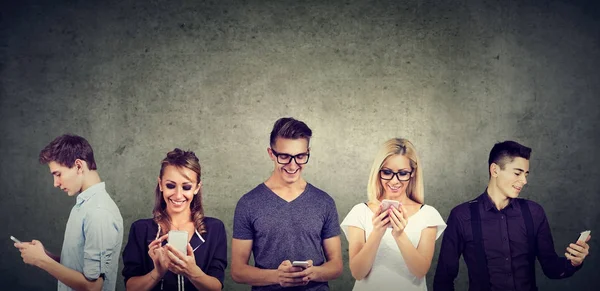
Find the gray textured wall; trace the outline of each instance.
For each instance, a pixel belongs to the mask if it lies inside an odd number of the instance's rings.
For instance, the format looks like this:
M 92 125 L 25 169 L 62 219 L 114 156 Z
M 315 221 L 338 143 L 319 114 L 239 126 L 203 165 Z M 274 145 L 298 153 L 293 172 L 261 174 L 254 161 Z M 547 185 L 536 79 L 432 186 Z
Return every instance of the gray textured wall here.
M 56 281 L 39 269 L 24 265 L 8 237 L 13 235 L 24 240 L 39 239 L 52 251 L 59 253 L 66 221 L 74 200 L 53 188 L 47 168 L 36 161 L 40 149 L 57 135 L 68 132 L 84 135 L 94 147 L 100 174 L 122 212 L 127 233 L 133 220 L 151 216 L 152 194 L 162 157 L 175 146 L 196 151 L 204 167 L 205 207 L 207 214 L 223 220 L 231 237 L 233 210 L 239 197 L 269 176 L 272 166 L 266 154 L 269 130 L 277 118 L 290 115 L 305 121 L 314 131 L 311 161 L 305 173 L 306 179 L 334 196 L 341 219 L 355 204 L 366 200 L 367 173 L 378 146 L 388 138 L 400 136 L 413 140 L 424 163 L 426 202 L 437 208 L 445 219 L 453 206 L 478 195 L 487 183 L 487 153 L 495 142 L 511 138 L 533 147 L 530 182 L 522 195 L 540 202 L 545 207 L 559 255 L 583 228 L 599 234 L 598 163 L 600 91 L 600 26 L 598 5 L 586 0 L 573 4 L 566 1 L 356 1 L 213 1 L 202 1 L 14 1 L 0 5 L 0 113 L 1 193 L 0 232 L 4 238 L 0 268 L 2 290 L 54 290 Z M 600 283 L 598 258 L 594 254 L 572 279 L 549 281 L 538 268 L 539 290 L 591 290 Z M 331 284 L 333 290 L 350 290 L 353 283 L 347 264 L 347 241 L 343 238 L 345 273 Z M 228 268 L 225 290 L 249 290 L 231 281 Z M 457 290 L 466 290 L 466 272 L 462 267 Z M 591 243 L 592 253 L 600 249 L 597 237 Z M 427 280 L 431 284 L 437 251 Z M 117 290 L 125 290 L 121 280 Z

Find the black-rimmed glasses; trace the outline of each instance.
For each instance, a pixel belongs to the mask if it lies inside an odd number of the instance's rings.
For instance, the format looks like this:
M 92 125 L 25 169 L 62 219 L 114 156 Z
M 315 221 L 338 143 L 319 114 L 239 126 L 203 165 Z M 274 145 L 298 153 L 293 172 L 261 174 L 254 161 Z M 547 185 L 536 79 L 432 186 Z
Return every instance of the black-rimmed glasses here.
M 386 180 L 392 180 L 395 175 L 397 177 L 399 181 L 406 181 L 410 180 L 411 175 L 413 171 L 409 171 L 401 170 L 397 172 L 387 169 L 382 169 L 378 172 L 380 173 L 380 178 Z
M 296 155 L 292 155 L 284 153 L 279 153 L 274 150 L 271 147 L 271 151 L 276 158 L 278 163 L 280 164 L 284 164 L 285 165 L 291 163 L 292 159 L 298 164 L 301 165 L 305 164 L 308 162 L 310 154 L 308 152 L 306 153 L 301 153 Z

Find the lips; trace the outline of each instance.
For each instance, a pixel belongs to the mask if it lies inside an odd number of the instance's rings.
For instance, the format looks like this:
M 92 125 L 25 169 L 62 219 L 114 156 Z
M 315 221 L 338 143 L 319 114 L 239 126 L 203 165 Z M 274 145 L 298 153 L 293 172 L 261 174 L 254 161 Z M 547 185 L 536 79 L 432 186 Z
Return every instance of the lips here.
M 288 174 L 291 174 L 292 175 L 297 173 L 300 169 L 301 168 L 296 169 L 295 171 L 291 172 L 286 169 L 282 169 Z
M 401 189 L 401 185 L 396 186 L 392 186 L 388 184 L 388 188 L 393 191 L 395 192 Z
M 171 203 L 172 204 L 176 206 L 180 206 L 184 205 L 187 200 L 187 199 L 178 200 L 174 200 L 170 198 L 168 199 Z

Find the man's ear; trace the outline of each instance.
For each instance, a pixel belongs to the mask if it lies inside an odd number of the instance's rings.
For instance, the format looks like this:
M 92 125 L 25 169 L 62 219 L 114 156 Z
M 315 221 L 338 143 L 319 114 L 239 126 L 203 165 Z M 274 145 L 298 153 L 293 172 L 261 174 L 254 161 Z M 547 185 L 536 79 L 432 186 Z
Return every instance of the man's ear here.
M 493 177 L 497 177 L 498 175 L 499 165 L 495 164 L 497 163 L 493 163 L 490 165 L 489 172 L 490 170 L 490 175 Z
M 274 161 L 275 161 L 276 158 L 272 151 L 273 150 L 269 147 L 268 146 L 267 151 L 271 160 Z
M 84 170 L 84 166 L 87 167 L 87 163 L 84 161 L 80 159 L 76 159 L 74 163 L 74 168 L 75 166 L 78 173 L 82 173 Z

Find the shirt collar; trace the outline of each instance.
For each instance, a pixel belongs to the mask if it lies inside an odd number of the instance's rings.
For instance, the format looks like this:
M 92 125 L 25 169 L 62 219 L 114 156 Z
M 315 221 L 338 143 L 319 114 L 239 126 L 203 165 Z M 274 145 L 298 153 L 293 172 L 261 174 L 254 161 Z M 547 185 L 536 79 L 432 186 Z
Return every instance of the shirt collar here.
M 494 210 L 498 211 L 496 208 L 494 203 L 489 195 L 487 188 L 486 188 L 485 192 L 480 196 L 483 203 L 484 210 L 487 211 Z M 503 209 L 513 208 L 515 204 L 514 199 L 510 198 L 509 197 L 509 202 L 507 206 Z
M 195 230 L 195 237 L 192 238 L 190 242 L 191 247 L 192 245 L 193 251 L 194 252 L 195 252 L 197 248 L 205 242 L 205 239 L 201 236 L 197 230 Z M 193 244 L 191 243 L 194 242 Z
M 89 188 L 82 192 L 77 196 L 76 205 L 80 205 L 91 198 L 92 197 L 97 193 L 103 191 L 105 191 L 105 184 L 104 182 L 100 182 L 89 187 Z

